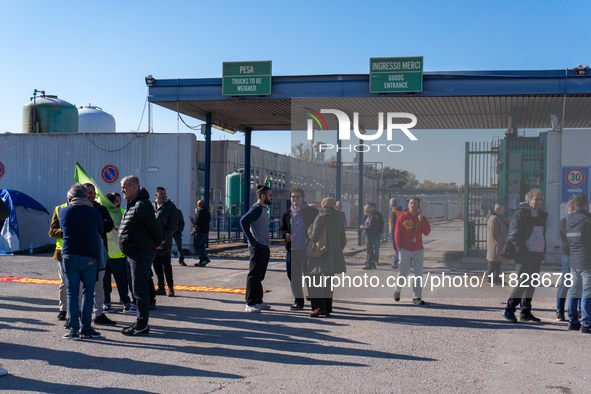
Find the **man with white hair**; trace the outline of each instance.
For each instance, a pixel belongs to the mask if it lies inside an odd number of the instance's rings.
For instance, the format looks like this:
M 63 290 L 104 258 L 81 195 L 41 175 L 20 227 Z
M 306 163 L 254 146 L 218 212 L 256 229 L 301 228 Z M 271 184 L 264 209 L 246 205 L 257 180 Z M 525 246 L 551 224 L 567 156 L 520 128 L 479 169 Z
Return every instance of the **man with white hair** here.
M 140 188 L 139 178 L 132 175 L 124 178 L 121 182 L 122 193 L 127 202 L 126 208 L 119 231 L 119 243 L 121 251 L 125 254 L 130 266 L 133 295 L 136 301 L 137 317 L 135 324 L 122 330 L 122 334 L 130 336 L 148 335 L 149 331 L 148 323 L 150 306 L 149 295 L 149 283 L 151 268 L 156 252 L 156 248 L 162 245 L 163 237 L 161 228 L 156 218 L 154 210 L 149 199 L 150 195 L 145 188 Z
M 518 283 L 513 289 L 509 297 L 504 315 L 505 319 L 511 322 L 518 322 L 515 315 L 516 307 L 521 305 L 520 321 L 531 322 L 538 322 L 542 321 L 531 313 L 531 303 L 536 287 L 532 285 L 532 274 L 539 274 L 546 250 L 545 233 L 548 214 L 540 209 L 544 200 L 544 193 L 537 188 L 528 192 L 525 197 L 526 201 L 521 203 L 518 210 L 514 215 L 509 226 L 509 236 L 507 241 L 512 243 L 517 253 L 515 260 Z

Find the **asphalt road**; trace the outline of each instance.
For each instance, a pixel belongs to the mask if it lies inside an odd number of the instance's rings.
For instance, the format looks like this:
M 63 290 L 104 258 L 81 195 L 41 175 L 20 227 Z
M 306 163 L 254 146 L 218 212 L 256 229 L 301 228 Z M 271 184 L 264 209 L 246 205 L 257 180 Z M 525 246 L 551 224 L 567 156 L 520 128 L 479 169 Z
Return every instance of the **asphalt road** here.
M 591 379 L 590 354 L 591 336 L 566 330 L 566 324 L 554 321 L 555 289 L 539 289 L 533 313 L 544 320 L 541 324 L 508 323 L 502 319 L 503 303 L 511 290 L 507 288 L 471 288 L 455 294 L 456 298 L 424 296 L 426 306 L 412 306 L 410 291 L 396 304 L 388 291 L 377 298 L 335 298 L 334 312 L 329 318 L 309 319 L 309 305 L 305 311 L 290 311 L 291 296 L 283 260 L 271 260 L 264 283 L 266 300 L 274 309 L 258 314 L 244 313 L 244 295 L 181 291 L 173 298 L 158 296 L 158 309 L 150 315 L 151 331 L 149 337 L 133 338 L 120 335 L 121 328 L 134 321 L 134 316 L 115 313 L 109 316 L 118 322 L 117 326 L 95 326 L 103 335 L 102 339 L 73 341 L 62 339 L 63 323 L 57 321 L 57 285 L 0 282 L 0 362 L 10 373 L 0 379 L 0 389 L 4 392 L 83 393 L 211 393 L 277 392 L 296 393 L 375 393 L 588 393 Z M 425 272 L 480 275 L 485 266 L 461 264 L 455 251 L 461 250 L 461 222 L 435 225 L 426 245 Z M 244 288 L 248 261 L 237 258 L 215 259 L 207 268 L 179 267 L 173 258 L 175 284 Z M 33 256 L 0 256 L 0 276 L 40 278 L 57 278 L 57 263 L 48 255 Z M 390 246 L 384 243 L 381 254 L 384 263 L 371 273 L 380 276 L 396 274 L 388 265 L 392 252 Z M 362 275 L 362 255 L 347 258 L 349 275 Z M 554 272 L 557 267 L 548 266 L 548 272 Z

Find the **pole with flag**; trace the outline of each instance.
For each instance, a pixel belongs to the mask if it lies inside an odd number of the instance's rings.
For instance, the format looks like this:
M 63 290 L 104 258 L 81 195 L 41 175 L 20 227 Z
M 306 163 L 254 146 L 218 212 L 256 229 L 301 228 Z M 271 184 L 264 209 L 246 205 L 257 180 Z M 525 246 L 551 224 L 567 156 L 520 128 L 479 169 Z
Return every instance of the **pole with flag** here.
M 75 181 L 82 184 L 89 183 L 94 186 L 96 193 L 96 201 L 107 209 L 113 221 L 115 226 L 113 230 L 107 234 L 109 256 L 112 258 L 124 257 L 120 250 L 117 237 L 118 236 L 117 232 L 121 224 L 124 210 L 114 205 L 103 193 L 96 183 L 84 170 L 80 164 L 76 161 L 75 174 Z

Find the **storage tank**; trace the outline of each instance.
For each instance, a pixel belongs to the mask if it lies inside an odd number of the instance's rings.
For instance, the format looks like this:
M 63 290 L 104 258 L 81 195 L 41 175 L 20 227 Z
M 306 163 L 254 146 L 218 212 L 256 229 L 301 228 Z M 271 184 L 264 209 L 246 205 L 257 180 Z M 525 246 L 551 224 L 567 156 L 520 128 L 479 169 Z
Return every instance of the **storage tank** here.
M 113 116 L 105 112 L 99 107 L 90 105 L 83 107 L 79 107 L 78 112 L 78 132 L 83 133 L 114 133 L 116 130 L 116 123 Z
M 55 96 L 49 95 L 42 95 L 41 97 L 33 99 L 23 107 L 22 124 L 22 133 L 78 133 L 78 111 L 75 106 Z
M 235 172 L 227 175 L 226 180 L 226 205 L 228 212 L 232 215 L 239 215 L 244 214 L 243 200 L 244 178 L 243 174 L 243 170 L 238 170 Z

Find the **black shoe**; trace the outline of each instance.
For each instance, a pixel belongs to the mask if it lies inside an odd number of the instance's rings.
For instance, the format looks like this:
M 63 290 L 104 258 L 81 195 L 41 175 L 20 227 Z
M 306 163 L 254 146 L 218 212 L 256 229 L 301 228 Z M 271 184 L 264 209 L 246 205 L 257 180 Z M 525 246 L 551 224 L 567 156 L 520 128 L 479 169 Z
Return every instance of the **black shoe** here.
M 179 261 L 179 265 L 182 266 L 187 266 L 186 262 L 185 264 L 184 261 Z
M 581 325 L 580 330 L 581 333 L 591 334 L 591 326 L 587 326 Z
M 505 319 L 512 323 L 516 323 L 517 321 L 517 319 L 514 312 L 509 311 L 505 311 L 505 312 L 503 316 Z
M 582 323 L 576 322 L 569 322 L 567 329 L 569 330 L 578 331 L 582 329 L 581 324 Z
M 529 313 L 530 314 L 520 315 L 520 316 L 519 320 L 523 322 L 541 322 L 541 319 L 535 317 L 533 314 Z
M 80 338 L 85 339 L 89 339 L 102 337 L 100 336 L 102 335 L 91 327 L 90 329 L 86 330 L 81 330 L 80 334 Z
M 122 334 L 128 336 L 147 336 L 149 333 L 149 326 L 148 326 L 141 328 L 134 324 L 133 326 L 127 327 L 122 330 Z
M 67 339 L 78 339 L 79 337 L 79 336 L 78 332 L 72 330 L 68 330 L 67 332 L 62 335 L 62 338 Z
M 363 269 L 364 270 L 372 270 L 373 268 L 372 269 L 371 265 L 365 265 Z
M 558 310 L 556 313 L 556 320 L 559 321 L 565 321 L 565 315 L 564 310 Z
M 67 312 L 65 311 L 60 311 L 58 314 L 57 319 L 61 321 L 63 321 L 67 320 Z
M 106 316 L 104 313 L 94 318 L 93 320 L 95 324 L 106 325 L 115 325 L 116 323 L 117 322 L 113 321 Z
M 163 288 L 159 288 L 155 290 L 155 295 L 166 295 L 166 290 Z
M 400 301 L 400 296 L 401 292 L 399 291 L 395 291 L 394 294 L 394 299 L 396 302 Z
M 415 305 L 424 305 L 425 303 L 422 299 L 418 298 L 413 298 L 412 303 Z
M 304 305 L 298 303 L 294 303 L 290 308 L 290 310 L 302 310 L 304 309 Z

